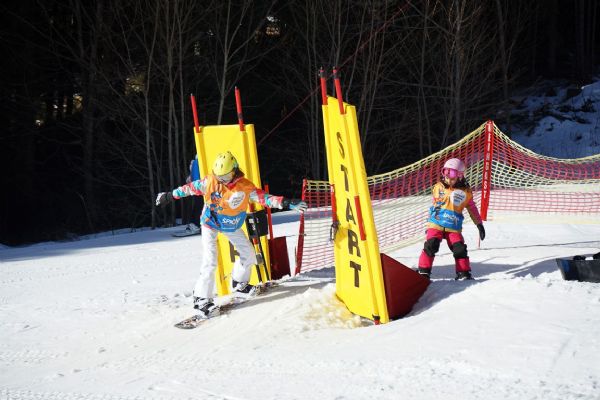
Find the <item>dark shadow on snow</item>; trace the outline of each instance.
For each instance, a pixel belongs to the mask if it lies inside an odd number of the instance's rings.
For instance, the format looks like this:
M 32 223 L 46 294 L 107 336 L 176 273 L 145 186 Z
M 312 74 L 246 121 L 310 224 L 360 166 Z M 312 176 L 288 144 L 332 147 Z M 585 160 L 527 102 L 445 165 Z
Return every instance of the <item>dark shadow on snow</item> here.
M 81 237 L 68 241 L 47 242 L 15 247 L 0 247 L 0 261 L 16 261 L 65 255 L 80 250 L 99 249 L 109 247 L 140 245 L 149 243 L 175 240 L 184 241 L 189 241 L 190 246 L 201 246 L 200 234 L 186 237 L 173 237 L 174 233 L 185 230 L 185 224 L 176 227 L 151 229 L 147 228 L 131 232 L 126 230 L 116 231 L 114 233 L 108 232 Z M 299 213 L 292 211 L 273 213 L 273 224 L 278 224 L 299 221 Z
M 478 263 L 472 265 L 474 280 L 464 281 L 454 281 L 454 265 L 442 265 L 433 267 L 432 278 L 431 283 L 424 294 L 415 305 L 410 313 L 405 318 L 409 318 L 436 306 L 436 304 L 454 295 L 467 290 L 475 285 L 482 284 L 493 280 L 521 278 L 529 276 L 536 278 L 544 274 L 557 272 L 558 268 L 554 256 L 552 257 L 540 257 L 531 261 L 526 265 L 522 265 L 484 264 L 485 260 L 482 260 Z M 488 277 L 489 275 L 503 273 L 506 277 L 496 275 L 493 279 Z M 581 282 L 573 281 L 567 281 L 573 284 L 581 284 Z M 562 281 L 562 277 L 558 278 Z
M 24 246 L 12 247 L 7 247 L 0 249 L 0 261 L 15 261 L 57 256 L 62 256 L 76 251 L 94 249 L 100 249 L 109 247 L 139 245 L 156 242 L 175 240 L 197 240 L 198 246 L 200 246 L 200 235 L 195 235 L 187 237 L 177 238 L 171 236 L 176 232 L 184 231 L 185 226 L 176 226 L 178 227 L 166 228 L 150 229 L 124 233 L 120 232 L 115 234 L 107 233 L 82 237 L 77 240 L 56 242 L 46 242 Z

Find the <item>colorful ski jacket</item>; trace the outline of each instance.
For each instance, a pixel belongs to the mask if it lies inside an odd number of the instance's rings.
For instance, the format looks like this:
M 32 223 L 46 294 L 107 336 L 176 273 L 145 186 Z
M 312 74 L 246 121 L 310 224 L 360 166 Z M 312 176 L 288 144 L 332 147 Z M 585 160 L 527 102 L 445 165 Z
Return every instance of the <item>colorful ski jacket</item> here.
M 432 228 L 444 231 L 451 231 L 460 232 L 462 229 L 462 224 L 464 219 L 463 212 L 464 208 L 466 207 L 472 220 L 476 224 L 480 224 L 482 221 L 476 205 L 473 200 L 472 192 L 466 183 L 460 184 L 454 187 L 450 187 L 442 182 L 439 182 L 434 185 L 432 190 L 433 200 L 433 205 L 430 209 L 430 216 L 428 220 L 428 228 Z
M 270 195 L 257 187 L 240 173 L 229 184 L 224 184 L 218 181 L 214 175 L 210 174 L 202 179 L 193 181 L 177 188 L 172 191 L 173 197 L 177 199 L 189 196 L 204 196 L 204 208 L 200 219 L 202 224 L 219 231 L 226 232 L 232 232 L 241 228 L 245 221 L 247 208 L 250 202 L 258 203 L 268 208 L 282 208 L 283 197 Z

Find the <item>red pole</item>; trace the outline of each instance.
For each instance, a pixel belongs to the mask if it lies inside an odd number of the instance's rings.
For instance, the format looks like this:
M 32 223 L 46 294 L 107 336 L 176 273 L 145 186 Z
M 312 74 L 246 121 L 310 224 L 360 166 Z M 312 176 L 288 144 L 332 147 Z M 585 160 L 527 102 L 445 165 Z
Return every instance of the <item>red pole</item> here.
M 335 193 L 335 185 L 331 183 L 330 188 L 331 186 L 330 197 L 332 213 L 332 221 L 334 225 L 336 225 L 338 221 L 337 216 L 337 209 Z
M 335 83 L 336 94 L 338 101 L 340 112 L 340 114 L 344 115 L 345 113 L 343 102 L 342 94 L 341 85 L 339 78 L 339 74 L 337 69 L 333 69 L 334 84 Z
M 296 253 L 296 264 L 295 275 L 298 275 L 301 271 L 302 262 L 302 258 L 304 243 L 304 231 L 305 213 L 301 213 L 300 216 L 299 232 Z M 307 180 L 303 178 L 302 191 L 302 197 L 301 195 L 302 200 L 306 202 L 306 195 L 305 191 L 306 191 Z
M 359 231 L 361 240 L 366 240 L 366 235 L 364 227 L 364 223 L 362 215 L 362 212 L 360 204 L 360 200 L 359 196 L 355 196 L 354 201 L 355 199 L 355 207 L 356 205 L 358 223 Z
M 200 132 L 199 124 L 198 120 L 197 109 L 196 105 L 195 96 L 192 94 L 190 95 L 192 108 L 194 122 L 195 126 L 195 132 L 198 133 Z
M 272 219 L 271 208 L 266 206 L 268 224 L 269 230 L 269 240 L 273 241 L 273 234 Z M 269 185 L 265 183 L 264 188 L 265 192 L 268 193 L 269 193 Z
M 482 185 L 481 206 L 481 217 L 483 221 L 487 221 L 487 216 L 490 198 L 492 165 L 494 145 L 494 123 L 492 120 L 488 120 L 485 126 L 484 162 L 483 167 Z
M 323 68 L 322 67 L 319 71 L 321 90 L 322 102 L 323 106 L 328 104 L 327 94 L 326 83 L 326 76 L 325 72 Z
M 235 96 L 236 102 L 237 114 L 240 131 L 244 133 L 245 129 L 243 118 L 242 110 L 241 97 L 239 89 L 238 89 L 236 85 L 235 90 Z

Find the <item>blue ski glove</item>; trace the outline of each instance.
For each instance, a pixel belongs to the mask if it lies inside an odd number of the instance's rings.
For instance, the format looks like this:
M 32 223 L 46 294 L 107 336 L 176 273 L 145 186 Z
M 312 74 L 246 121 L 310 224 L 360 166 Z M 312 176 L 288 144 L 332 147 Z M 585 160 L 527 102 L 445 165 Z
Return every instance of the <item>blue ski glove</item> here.
M 174 200 L 173 196 L 171 192 L 162 192 L 158 194 L 155 202 L 156 206 L 160 206 L 163 207 L 170 203 Z
M 307 205 L 304 201 L 297 199 L 290 199 L 284 198 L 282 202 L 282 207 L 285 208 L 296 211 L 300 213 L 304 213 L 307 209 Z
M 485 237 L 485 231 L 484 227 L 482 223 L 476 225 L 479 232 L 480 241 L 481 240 L 483 241 Z

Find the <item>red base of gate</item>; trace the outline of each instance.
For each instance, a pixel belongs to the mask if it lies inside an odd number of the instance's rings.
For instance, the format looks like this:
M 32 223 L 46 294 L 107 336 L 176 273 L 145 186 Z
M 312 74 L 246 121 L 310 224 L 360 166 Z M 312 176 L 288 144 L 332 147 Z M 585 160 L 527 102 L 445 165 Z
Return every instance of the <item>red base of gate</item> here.
M 269 245 L 269 253 L 271 260 L 271 279 L 276 280 L 280 279 L 287 275 L 291 275 L 290 270 L 289 260 L 287 246 L 286 237 L 277 237 L 279 238 L 274 238 L 268 241 Z
M 423 277 L 413 270 L 394 259 L 382 253 L 381 258 L 388 314 L 390 319 L 395 319 L 403 317 L 411 311 L 414 305 L 423 294 L 431 281 Z

